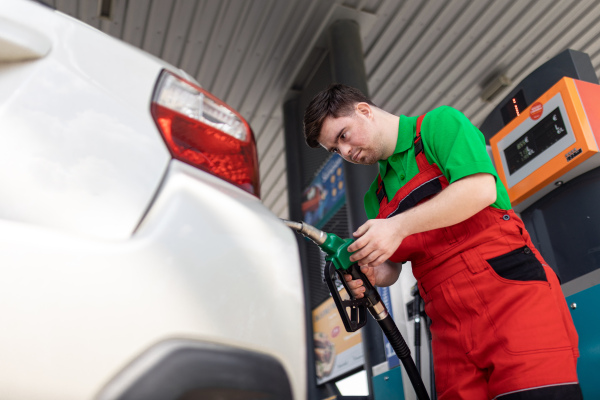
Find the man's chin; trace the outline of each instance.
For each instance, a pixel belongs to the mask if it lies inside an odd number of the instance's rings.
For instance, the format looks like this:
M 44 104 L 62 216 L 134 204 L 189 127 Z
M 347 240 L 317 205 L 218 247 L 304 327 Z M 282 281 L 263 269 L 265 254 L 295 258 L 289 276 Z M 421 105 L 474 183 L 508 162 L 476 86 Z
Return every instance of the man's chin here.
M 357 164 L 366 165 L 372 165 L 376 163 L 376 160 L 366 159 L 362 159 L 358 161 Z
M 344 159 L 347 161 L 353 164 L 362 165 L 372 165 L 376 163 L 377 161 L 378 160 L 373 160 L 366 158 L 361 158 L 357 160 L 356 161 L 352 159 Z

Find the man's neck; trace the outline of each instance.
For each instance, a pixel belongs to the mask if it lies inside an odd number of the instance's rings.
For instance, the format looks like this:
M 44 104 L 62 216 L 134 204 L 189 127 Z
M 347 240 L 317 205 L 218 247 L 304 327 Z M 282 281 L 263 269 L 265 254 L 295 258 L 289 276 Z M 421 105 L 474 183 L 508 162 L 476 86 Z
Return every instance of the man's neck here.
M 393 154 L 395 150 L 398 138 L 399 116 L 394 115 L 380 109 L 376 109 L 376 116 L 378 120 L 378 126 L 382 135 L 382 139 L 384 144 L 383 155 L 381 160 L 385 160 Z

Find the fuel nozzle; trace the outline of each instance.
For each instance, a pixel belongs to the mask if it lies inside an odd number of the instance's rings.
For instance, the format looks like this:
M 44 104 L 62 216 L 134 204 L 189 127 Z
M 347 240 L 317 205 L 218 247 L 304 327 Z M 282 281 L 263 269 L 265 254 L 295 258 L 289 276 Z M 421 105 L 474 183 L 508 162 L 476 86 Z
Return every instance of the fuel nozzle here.
M 286 220 L 282 220 L 286 225 L 314 241 L 327 255 L 325 258 L 326 262 L 325 281 L 330 286 L 330 290 L 334 295 L 335 287 L 333 281 L 337 272 L 342 285 L 346 287 L 348 293 L 352 293 L 342 274 L 350 274 L 355 279 L 361 279 L 365 288 L 364 297 L 364 302 L 362 299 L 358 302 L 363 302 L 377 319 L 381 319 L 382 315 L 387 317 L 387 313 L 377 291 L 372 285 L 366 276 L 361 272 L 358 264 L 350 260 L 351 253 L 346 249 L 355 241 L 350 238 L 345 240 L 332 233 L 327 233 L 316 228 L 304 222 L 295 222 Z
M 308 238 L 314 241 L 317 245 L 321 246 L 325 242 L 327 238 L 327 234 L 323 231 L 318 229 L 313 226 L 303 222 L 298 222 L 282 219 L 283 222 L 289 227 L 295 230 L 303 235 Z
M 351 254 L 346 248 L 355 240 L 351 239 L 343 239 L 332 233 L 327 233 L 311 225 L 304 222 L 298 222 L 281 219 L 285 224 L 299 233 L 310 239 L 318 245 L 327 255 L 326 260 L 331 261 L 335 265 L 336 269 L 344 271 L 348 270 L 354 263 L 349 258 Z

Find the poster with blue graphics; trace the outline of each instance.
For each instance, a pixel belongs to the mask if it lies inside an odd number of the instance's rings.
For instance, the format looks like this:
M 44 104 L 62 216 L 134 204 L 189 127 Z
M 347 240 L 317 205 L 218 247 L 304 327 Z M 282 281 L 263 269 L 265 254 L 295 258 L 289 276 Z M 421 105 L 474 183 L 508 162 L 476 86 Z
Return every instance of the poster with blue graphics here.
M 335 153 L 323 166 L 316 174 L 308 188 L 304 191 L 303 196 L 302 206 L 303 221 L 320 229 L 345 203 L 345 185 L 343 169 L 343 159 Z

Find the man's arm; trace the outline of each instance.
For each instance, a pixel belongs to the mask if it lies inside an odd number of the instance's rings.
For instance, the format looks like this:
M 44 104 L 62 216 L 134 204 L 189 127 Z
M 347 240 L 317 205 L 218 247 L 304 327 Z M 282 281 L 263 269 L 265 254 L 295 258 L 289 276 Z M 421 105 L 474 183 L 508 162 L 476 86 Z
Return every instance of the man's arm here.
M 357 261 L 361 267 L 366 266 L 374 267 L 386 261 L 393 254 L 404 239 L 409 235 L 453 225 L 463 221 L 469 218 L 496 201 L 496 189 L 494 176 L 486 173 L 478 173 L 455 181 L 433 198 L 415 207 L 388 219 L 373 219 L 366 222 L 354 232 L 355 242 L 347 248 L 349 252 L 356 252 L 350 257 L 350 261 Z

